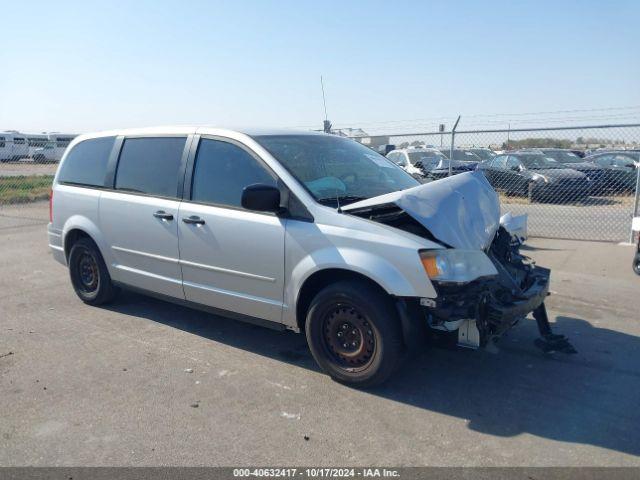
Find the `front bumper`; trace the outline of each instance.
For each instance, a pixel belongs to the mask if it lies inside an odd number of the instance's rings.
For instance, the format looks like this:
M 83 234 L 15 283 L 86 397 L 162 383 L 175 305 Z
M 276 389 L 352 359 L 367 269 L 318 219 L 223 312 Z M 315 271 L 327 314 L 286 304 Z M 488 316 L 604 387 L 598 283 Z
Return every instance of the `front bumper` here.
M 549 292 L 550 270 L 536 265 L 519 253 L 519 241 L 501 226 L 487 252 L 497 271 L 495 276 L 480 278 L 465 284 L 447 284 L 433 282 L 438 296 L 434 299 L 421 299 L 421 316 L 426 317 L 428 329 L 451 332 L 458 331 L 459 343 L 466 346 L 477 347 L 484 345 L 489 338 L 499 336 L 529 314 L 541 309 Z M 473 333 L 473 341 L 469 340 L 469 332 Z
M 510 326 L 518 320 L 525 317 L 536 309 L 543 303 L 549 292 L 550 270 L 545 268 L 535 266 L 529 273 L 528 278 L 529 286 L 521 292 L 515 295 L 511 292 L 498 289 L 490 295 L 486 305 L 486 317 L 488 323 L 497 327 L 502 326 Z
M 533 267 L 527 276 L 527 287 L 516 293 L 505 287 L 495 278 L 479 279 L 466 285 L 436 285 L 438 297 L 430 302 L 430 306 L 423 306 L 424 314 L 427 315 L 429 325 L 434 329 L 451 331 L 456 329 L 464 320 L 474 319 L 486 335 L 499 335 L 540 306 L 544 302 L 549 290 L 550 270 L 540 267 Z

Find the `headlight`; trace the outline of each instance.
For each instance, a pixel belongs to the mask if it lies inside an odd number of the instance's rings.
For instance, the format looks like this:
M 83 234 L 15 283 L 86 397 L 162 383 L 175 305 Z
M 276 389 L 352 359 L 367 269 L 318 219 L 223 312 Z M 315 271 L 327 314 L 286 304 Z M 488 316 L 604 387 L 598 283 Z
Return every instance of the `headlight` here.
M 535 181 L 541 181 L 545 183 L 550 183 L 550 178 L 543 175 L 535 173 L 534 173 L 532 177 L 532 180 Z
M 419 253 L 422 264 L 429 278 L 440 282 L 467 283 L 484 276 L 497 275 L 497 270 L 486 254 L 482 251 L 476 250 L 442 249 L 444 250 L 421 250 Z

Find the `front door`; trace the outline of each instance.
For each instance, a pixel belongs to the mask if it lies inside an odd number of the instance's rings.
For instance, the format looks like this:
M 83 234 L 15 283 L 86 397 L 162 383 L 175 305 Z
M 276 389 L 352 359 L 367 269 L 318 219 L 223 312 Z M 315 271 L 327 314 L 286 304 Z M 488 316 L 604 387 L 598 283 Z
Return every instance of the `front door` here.
M 100 199 L 100 215 L 101 227 L 111 251 L 113 279 L 136 287 L 177 298 L 184 298 L 179 260 L 178 239 L 178 218 L 179 210 L 178 187 L 183 178 L 181 165 L 186 141 L 184 137 L 128 138 L 124 140 L 117 166 L 114 189 L 103 192 Z
M 201 138 L 185 184 L 185 198 L 180 208 L 178 225 L 183 285 L 186 299 L 220 309 L 277 322 L 281 321 L 283 302 L 285 220 L 273 214 L 247 211 L 240 206 L 243 188 L 252 184 L 276 185 L 276 177 L 253 153 L 243 146 L 223 139 Z

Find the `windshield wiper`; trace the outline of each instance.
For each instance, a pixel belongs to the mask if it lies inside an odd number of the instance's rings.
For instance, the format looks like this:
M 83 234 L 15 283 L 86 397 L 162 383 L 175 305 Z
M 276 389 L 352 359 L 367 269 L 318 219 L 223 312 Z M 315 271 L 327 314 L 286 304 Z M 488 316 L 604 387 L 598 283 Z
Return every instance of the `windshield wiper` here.
M 367 199 L 368 197 L 357 196 L 353 195 L 335 195 L 337 196 L 324 197 L 316 200 L 318 203 L 325 204 L 334 204 L 335 206 L 344 204 L 344 202 L 351 203 Z

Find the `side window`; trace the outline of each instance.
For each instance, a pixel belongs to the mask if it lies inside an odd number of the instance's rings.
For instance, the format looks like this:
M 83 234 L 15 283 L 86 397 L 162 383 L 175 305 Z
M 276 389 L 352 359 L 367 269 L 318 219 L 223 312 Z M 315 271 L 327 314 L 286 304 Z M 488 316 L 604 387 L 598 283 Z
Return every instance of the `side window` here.
M 186 137 L 156 137 L 154 138 L 126 138 L 120 154 L 116 174 L 115 189 L 166 197 L 177 197 L 178 174 L 186 141 Z
M 67 155 L 62 164 L 58 178 L 59 182 L 90 186 L 102 187 L 104 184 L 108 161 L 114 144 L 115 137 L 102 137 L 98 138 L 85 140 L 75 145 Z
M 521 163 L 520 162 L 516 157 L 512 156 L 508 156 L 507 159 L 506 164 L 506 168 L 508 169 L 512 169 L 516 167 L 519 167 Z
M 264 184 L 277 186 L 276 180 L 255 158 L 242 148 L 227 142 L 202 138 L 199 145 L 195 161 L 192 184 L 191 199 L 197 202 L 236 207 L 241 207 L 241 198 L 243 189 L 247 186 L 254 184 Z
M 603 167 L 607 167 L 612 165 L 613 157 L 610 155 L 605 155 L 607 156 L 603 156 L 599 157 L 595 160 L 597 164 Z
M 493 158 L 492 164 L 491 164 L 493 168 L 502 168 L 500 169 L 506 168 L 506 162 L 507 156 L 499 156 L 494 159 Z

